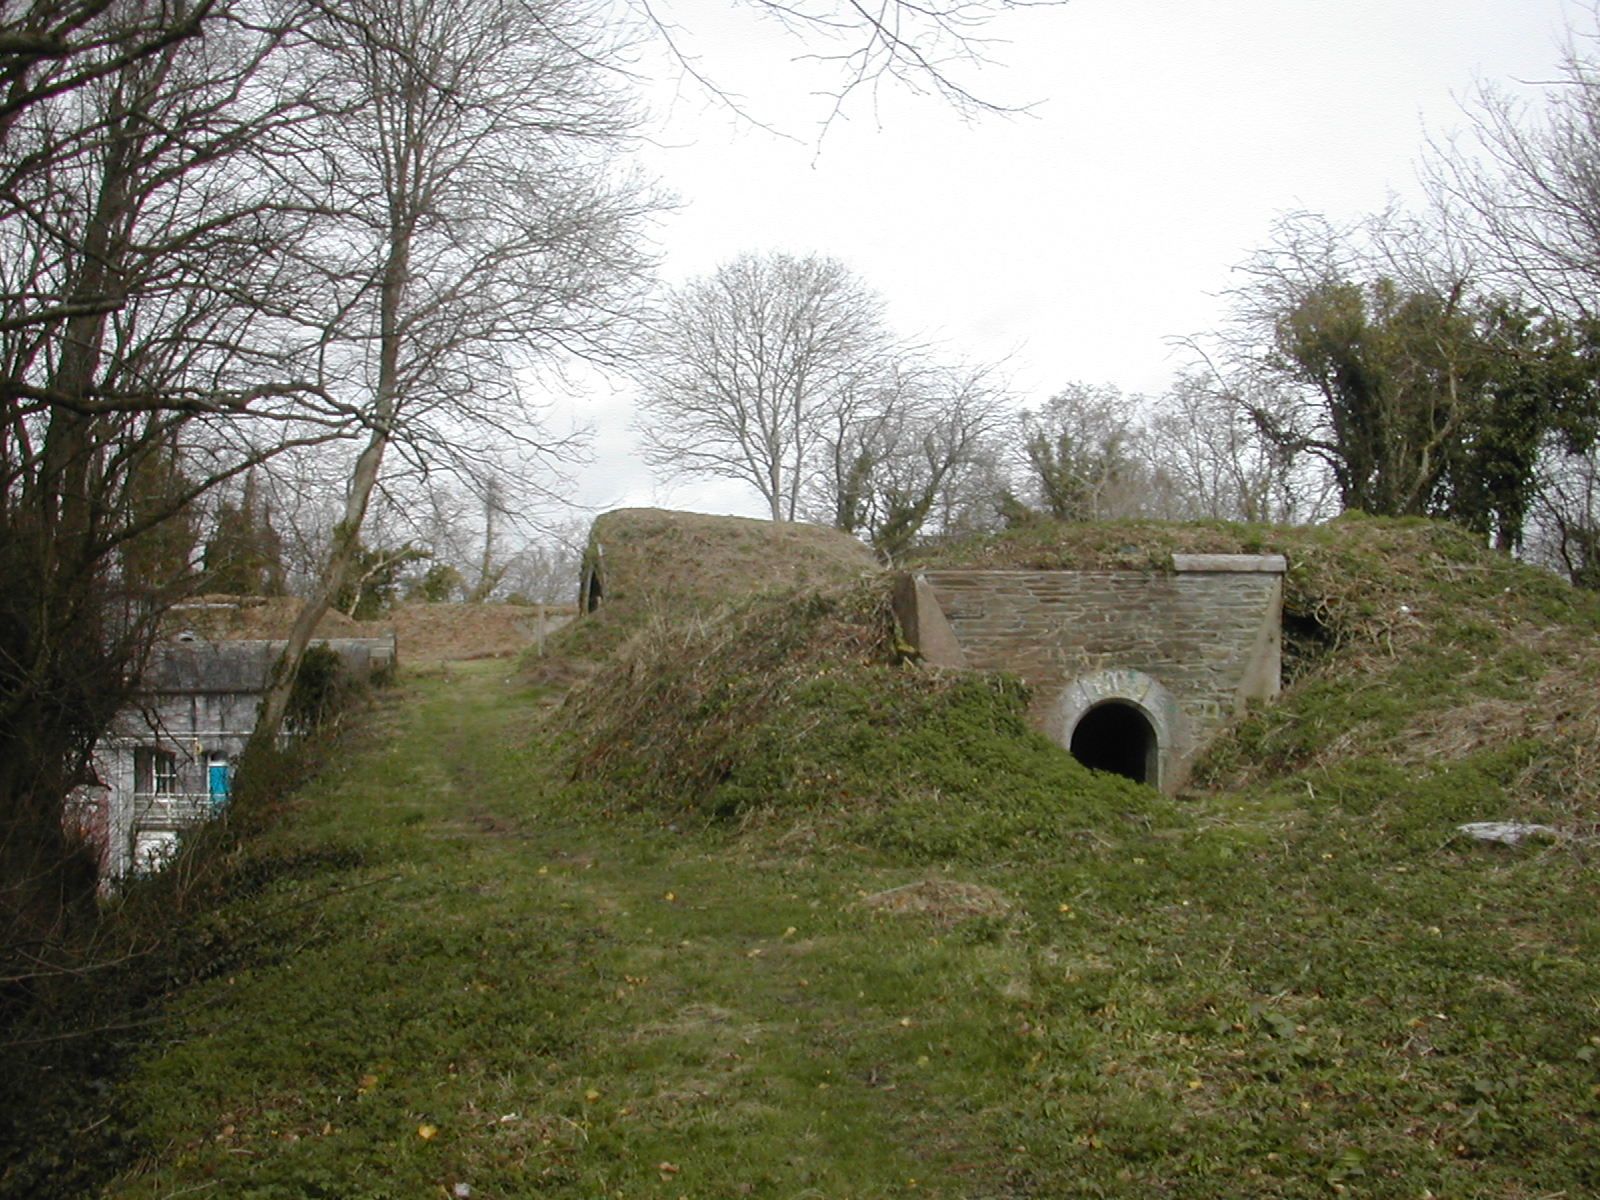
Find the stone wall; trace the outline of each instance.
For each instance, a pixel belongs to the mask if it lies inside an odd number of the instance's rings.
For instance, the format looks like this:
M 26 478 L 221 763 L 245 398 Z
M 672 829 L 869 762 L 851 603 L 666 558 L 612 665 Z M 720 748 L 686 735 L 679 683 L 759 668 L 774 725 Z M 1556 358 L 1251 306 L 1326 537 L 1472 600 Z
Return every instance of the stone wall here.
M 1180 786 L 1196 753 L 1251 701 L 1276 696 L 1280 685 L 1282 557 L 1229 555 L 1174 555 L 1172 570 L 1025 571 L 933 570 L 902 580 L 898 610 L 908 636 L 934 665 L 1008 671 L 1030 683 L 1034 694 L 1032 717 L 1037 727 L 1065 747 L 1070 745 L 1074 728 L 1087 711 L 1111 700 L 1128 704 L 1145 715 L 1160 742 L 1159 785 L 1168 790 Z

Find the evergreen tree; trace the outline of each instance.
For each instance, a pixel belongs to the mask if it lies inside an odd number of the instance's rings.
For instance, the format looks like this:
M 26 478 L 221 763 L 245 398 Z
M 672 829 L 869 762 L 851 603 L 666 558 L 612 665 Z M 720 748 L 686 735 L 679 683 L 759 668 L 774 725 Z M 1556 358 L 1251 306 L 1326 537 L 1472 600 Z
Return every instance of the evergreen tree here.
M 269 504 L 260 495 L 252 472 L 247 475 L 239 505 L 224 501 L 218 508 L 212 535 L 206 542 L 204 552 L 204 570 L 206 585 L 211 591 L 236 595 L 279 596 L 286 594 L 282 539 L 272 524 Z
M 128 538 L 118 547 L 124 591 L 153 598 L 168 598 L 193 584 L 194 558 L 199 536 L 195 510 L 183 500 L 194 488 L 183 472 L 180 450 L 170 441 L 136 447 L 136 461 L 127 474 L 124 510 Z

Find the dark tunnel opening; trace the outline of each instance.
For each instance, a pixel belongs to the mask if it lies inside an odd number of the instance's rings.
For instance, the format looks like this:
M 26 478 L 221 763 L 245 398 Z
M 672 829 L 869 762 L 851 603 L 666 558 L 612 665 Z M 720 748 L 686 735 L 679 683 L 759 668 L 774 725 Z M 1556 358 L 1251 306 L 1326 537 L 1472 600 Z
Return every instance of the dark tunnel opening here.
M 1153 725 L 1141 710 L 1131 703 L 1112 700 L 1093 707 L 1079 720 L 1071 735 L 1070 753 L 1082 763 L 1093 769 L 1115 773 L 1140 783 L 1157 785 L 1158 741 Z
M 580 589 L 580 612 L 592 613 L 599 608 L 603 598 L 603 588 L 598 569 L 587 568 L 584 573 Z

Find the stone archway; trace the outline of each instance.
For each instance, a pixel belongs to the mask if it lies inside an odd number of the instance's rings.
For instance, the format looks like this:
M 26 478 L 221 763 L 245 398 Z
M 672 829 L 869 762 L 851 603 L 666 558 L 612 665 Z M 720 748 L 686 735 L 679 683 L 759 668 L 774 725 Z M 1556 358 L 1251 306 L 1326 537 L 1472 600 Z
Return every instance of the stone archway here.
M 603 598 L 603 585 L 597 565 L 587 564 L 583 568 L 580 585 L 579 614 L 592 613 L 599 608 Z
M 604 564 L 604 547 L 590 535 L 591 539 L 583 553 L 580 566 L 579 604 L 578 611 L 579 616 L 597 611 L 605 597 Z
M 1061 693 L 1047 728 L 1053 740 L 1091 767 L 1111 771 L 1170 792 L 1179 785 L 1189 751 L 1184 718 L 1175 698 L 1157 679 L 1132 669 L 1109 669 L 1078 678 Z

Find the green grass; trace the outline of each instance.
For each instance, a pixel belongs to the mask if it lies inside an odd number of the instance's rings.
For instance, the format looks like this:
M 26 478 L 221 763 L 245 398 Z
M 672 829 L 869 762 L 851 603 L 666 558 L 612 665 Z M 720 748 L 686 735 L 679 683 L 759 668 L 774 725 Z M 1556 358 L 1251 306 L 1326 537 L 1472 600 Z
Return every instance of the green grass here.
M 314 788 L 270 848 L 291 858 L 336 842 L 346 852 L 219 912 L 219 926 L 270 931 L 275 953 L 186 991 L 124 1091 L 140 1161 L 107 1191 L 112 1196 L 436 1196 L 463 1182 L 478 1196 L 1112 1196 L 1581 1195 L 1600 1185 L 1596 1087 L 1600 1085 L 1600 935 L 1588 852 L 1568 847 L 1512 850 L 1463 844 L 1449 831 L 1514 763 L 1467 764 L 1374 805 L 1368 798 L 1399 781 L 1330 778 L 1314 797 L 1254 796 L 1086 813 L 1077 829 L 1052 828 L 1049 850 L 983 863 L 963 836 L 886 837 L 823 807 L 710 823 L 623 805 L 597 807 L 593 790 L 561 787 L 526 728 L 535 699 L 509 689 L 492 665 L 411 684 L 356 756 Z M 916 880 L 984 885 L 1011 902 L 1005 913 L 884 908 L 873 900 Z
M 271 839 L 284 855 L 337 840 L 359 852 L 361 865 L 285 879 L 221 915 L 223 923 L 269 929 L 284 953 L 189 989 L 125 1090 L 143 1160 L 110 1190 L 116 1196 L 164 1196 L 194 1185 L 237 1196 L 422 1196 L 464 1181 L 479 1195 L 573 1195 L 902 1194 L 945 1172 L 974 1170 L 991 1155 L 1020 1051 L 1005 1029 L 1009 1005 L 994 1002 L 1026 970 L 1025 955 L 1002 939 L 974 948 L 915 918 L 884 917 L 860 900 L 905 874 L 866 860 L 823 872 L 742 850 L 725 830 L 673 831 L 639 815 L 603 814 L 552 788 L 523 730 L 530 698 L 508 692 L 492 666 L 415 684 L 361 754 L 314 788 L 294 820 Z
M 1025 727 L 1023 693 L 1006 680 L 931 676 L 900 663 L 870 590 L 768 601 L 637 646 L 564 710 L 488 663 L 408 682 L 282 822 L 241 849 L 239 894 L 190 926 L 217 959 L 180 988 L 107 1104 L 111 1196 L 374 1197 L 598 1197 L 1575 1197 L 1600 1193 L 1600 928 L 1591 787 L 1575 775 L 1593 741 L 1594 607 L 1473 557 L 1431 526 L 1371 524 L 1351 539 L 1307 534 L 1300 587 L 1326 587 L 1327 645 L 1276 706 L 1256 712 L 1205 766 L 1208 790 L 1177 799 L 1087 772 Z M 1575 836 L 1513 848 L 1466 841 L 1458 823 L 1509 816 L 1550 821 Z M 83 1194 L 9 1167 L 14 1195 Z M 1381 588 L 1351 583 L 1386 554 L 1402 564 Z M 1429 637 L 1394 617 L 1394 596 L 1427 614 Z

